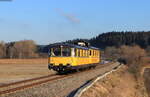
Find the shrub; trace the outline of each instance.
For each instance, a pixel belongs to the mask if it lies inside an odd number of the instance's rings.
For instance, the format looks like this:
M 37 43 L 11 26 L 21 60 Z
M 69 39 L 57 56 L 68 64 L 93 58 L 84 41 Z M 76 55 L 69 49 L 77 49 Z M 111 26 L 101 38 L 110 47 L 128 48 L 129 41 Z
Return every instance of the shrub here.
M 107 57 L 114 58 L 115 58 L 120 62 L 125 64 L 129 67 L 129 71 L 133 73 L 137 76 L 139 76 L 141 68 L 142 68 L 142 66 L 148 63 L 148 59 L 145 58 L 146 54 L 145 50 L 136 45 L 134 46 L 126 46 L 124 45 L 118 48 L 111 47 L 107 48 L 106 47 L 105 54 L 107 54 Z

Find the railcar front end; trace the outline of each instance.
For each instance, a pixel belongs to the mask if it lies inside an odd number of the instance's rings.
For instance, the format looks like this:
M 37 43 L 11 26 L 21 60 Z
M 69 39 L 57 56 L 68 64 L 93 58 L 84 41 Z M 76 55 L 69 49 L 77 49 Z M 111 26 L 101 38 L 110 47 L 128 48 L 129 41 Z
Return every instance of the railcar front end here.
M 48 68 L 51 69 L 52 69 L 60 73 L 68 71 L 72 71 L 81 69 L 82 68 L 90 67 L 95 66 L 100 63 L 100 53 L 99 49 L 93 48 L 83 47 L 75 45 L 70 45 L 61 44 L 53 46 L 50 49 L 49 53 L 48 64 Z

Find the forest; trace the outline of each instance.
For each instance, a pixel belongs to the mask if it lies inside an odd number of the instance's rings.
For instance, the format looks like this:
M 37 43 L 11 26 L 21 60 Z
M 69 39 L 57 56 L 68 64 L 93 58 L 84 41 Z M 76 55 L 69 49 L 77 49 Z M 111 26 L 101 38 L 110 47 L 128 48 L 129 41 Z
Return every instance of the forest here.
M 142 31 L 144 32 L 135 32 L 129 31 L 131 32 L 111 32 L 99 34 L 99 35 L 90 39 L 89 38 L 89 43 L 90 41 L 91 45 L 99 48 L 104 49 L 109 46 L 121 47 L 119 46 L 123 45 L 127 45 L 130 46 L 134 45 L 138 45 L 143 48 L 147 48 L 150 44 L 150 31 L 146 32 Z
M 108 47 L 114 47 L 118 48 L 124 45 L 129 46 L 134 46 L 136 45 L 144 49 L 145 49 L 150 52 L 150 31 L 146 32 L 135 32 L 129 31 L 127 32 L 111 32 L 103 33 L 89 39 L 77 39 L 69 40 L 61 42 L 62 43 L 73 43 L 80 40 L 81 42 L 81 40 L 89 42 L 91 46 L 97 47 L 101 49 L 101 50 L 105 50 Z M 0 43 L 0 58 L 32 58 L 47 57 L 47 54 L 51 45 L 52 44 L 46 45 L 40 45 L 36 44 L 36 42 L 32 40 L 20 40 L 22 41 L 18 41 L 6 43 L 2 41 Z
M 144 32 L 146 31 L 136 32 L 129 31 L 127 32 L 118 32 L 112 31 L 114 32 L 109 32 L 103 33 L 89 39 L 82 39 L 76 38 L 78 39 L 69 40 L 61 42 L 62 43 L 74 43 L 74 42 L 83 40 L 89 42 L 91 46 L 93 46 L 103 50 L 107 47 L 119 47 L 123 45 L 131 46 L 136 45 L 140 46 L 142 48 L 146 49 L 150 48 L 149 45 L 150 47 L 150 31 Z M 39 50 L 40 52 L 44 52 L 47 53 L 49 48 L 51 44 L 44 46 L 39 46 Z

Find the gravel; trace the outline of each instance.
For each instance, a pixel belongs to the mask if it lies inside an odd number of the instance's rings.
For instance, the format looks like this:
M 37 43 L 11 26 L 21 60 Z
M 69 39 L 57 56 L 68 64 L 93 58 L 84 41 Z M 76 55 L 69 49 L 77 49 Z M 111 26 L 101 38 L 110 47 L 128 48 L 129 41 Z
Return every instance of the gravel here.
M 6 94 L 8 95 L 3 95 L 0 97 L 64 97 L 69 96 L 67 97 L 72 97 L 78 88 L 79 88 L 85 84 L 90 80 L 94 78 L 99 75 L 104 74 L 106 72 L 111 70 L 115 67 L 119 65 L 118 63 L 114 63 L 112 64 L 102 68 L 92 70 L 89 72 L 79 74 L 59 80 L 51 82 L 46 83 L 30 88 L 15 92 L 16 93 Z

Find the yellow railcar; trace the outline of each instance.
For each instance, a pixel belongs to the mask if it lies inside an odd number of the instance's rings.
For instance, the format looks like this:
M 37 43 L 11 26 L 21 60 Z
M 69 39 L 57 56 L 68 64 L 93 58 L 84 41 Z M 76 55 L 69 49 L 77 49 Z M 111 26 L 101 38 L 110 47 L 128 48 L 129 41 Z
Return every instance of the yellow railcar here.
M 48 68 L 51 69 L 52 69 L 60 73 L 63 72 L 71 70 L 78 70 L 82 68 L 93 67 L 94 67 L 98 64 L 99 64 L 101 60 L 100 57 L 100 50 L 97 48 L 89 46 L 84 46 L 86 45 L 82 46 L 80 45 L 59 43 L 60 44 L 55 44 L 51 45 L 49 53 L 48 62 Z

